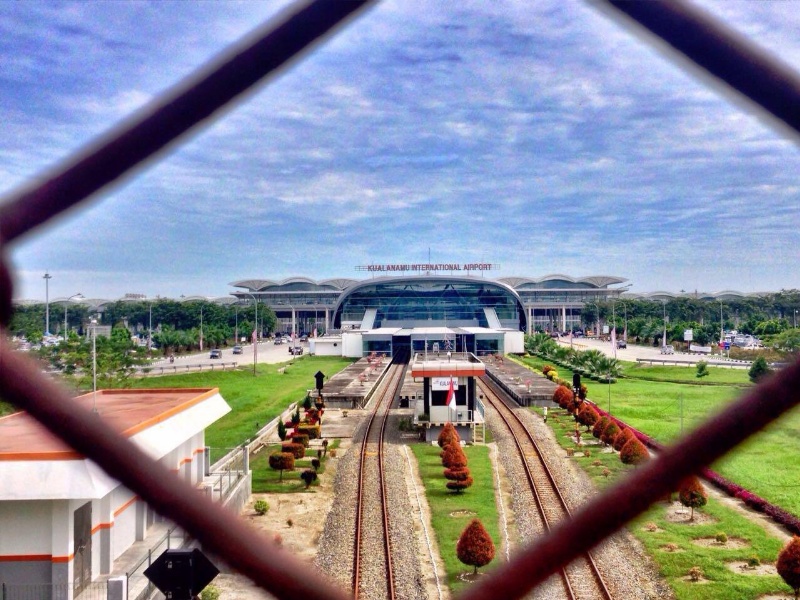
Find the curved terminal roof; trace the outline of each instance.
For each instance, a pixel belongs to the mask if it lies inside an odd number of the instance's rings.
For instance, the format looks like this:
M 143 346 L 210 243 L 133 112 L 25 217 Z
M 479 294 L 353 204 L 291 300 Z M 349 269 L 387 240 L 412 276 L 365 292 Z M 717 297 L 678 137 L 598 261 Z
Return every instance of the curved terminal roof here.
M 299 276 L 294 276 L 280 280 L 252 279 L 238 281 L 230 283 L 231 287 L 243 288 L 250 292 L 262 292 L 279 288 L 286 288 L 298 284 L 305 284 L 310 287 L 303 288 L 306 291 L 327 290 L 335 289 L 341 291 L 361 282 L 359 280 L 344 278 L 334 278 L 317 281 L 310 278 Z
M 550 274 L 539 278 L 521 277 L 509 277 L 499 278 L 495 281 L 503 282 L 516 289 L 540 289 L 547 288 L 551 289 L 555 287 L 552 283 L 562 283 L 566 286 L 578 287 L 601 288 L 606 288 L 610 285 L 619 284 L 629 281 L 625 278 L 613 276 L 599 275 L 576 278 L 563 274 Z
M 416 306 L 421 309 L 430 308 L 429 297 L 422 298 L 417 294 L 438 293 L 442 297 L 450 291 L 454 294 L 451 298 L 466 296 L 465 291 L 455 289 L 454 285 L 465 284 L 476 287 L 475 298 L 480 301 L 481 291 L 489 289 L 496 289 L 514 300 L 516 317 L 522 330 L 526 322 L 526 313 L 522 300 L 516 290 L 506 283 L 477 276 L 464 275 L 460 276 L 438 275 L 416 275 L 414 276 L 386 276 L 365 280 L 348 288 L 339 298 L 333 309 L 334 327 L 341 326 L 342 312 L 347 303 L 361 292 L 370 288 L 391 287 L 396 288 L 397 299 L 393 304 L 399 306 L 405 301 L 405 312 Z M 390 310 L 396 306 L 385 306 L 381 309 Z M 493 307 L 491 303 L 485 303 L 486 308 Z M 460 320 L 459 316 L 450 316 L 455 320 Z M 404 291 L 409 293 L 403 299 Z

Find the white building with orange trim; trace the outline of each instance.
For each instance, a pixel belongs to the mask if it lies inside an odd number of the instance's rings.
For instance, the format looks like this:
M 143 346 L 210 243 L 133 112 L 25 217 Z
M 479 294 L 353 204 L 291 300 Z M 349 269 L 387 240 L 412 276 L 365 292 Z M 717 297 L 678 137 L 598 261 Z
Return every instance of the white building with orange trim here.
M 112 571 L 115 560 L 135 542 L 146 539 L 150 526 L 159 518 L 148 505 L 91 461 L 77 453 L 23 411 L 0 418 L 0 581 L 8 585 L 42 584 L 63 587 L 70 597 L 96 578 Z M 145 452 L 191 484 L 201 483 L 206 471 L 205 448 L 205 429 L 231 410 L 217 389 L 107 390 L 81 396 L 77 400 L 89 408 L 95 406 L 101 418 Z

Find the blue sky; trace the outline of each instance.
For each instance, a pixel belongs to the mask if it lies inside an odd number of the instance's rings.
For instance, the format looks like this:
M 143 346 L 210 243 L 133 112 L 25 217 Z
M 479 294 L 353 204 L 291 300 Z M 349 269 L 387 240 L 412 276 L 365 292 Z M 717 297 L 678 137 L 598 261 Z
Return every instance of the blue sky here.
M 360 277 L 355 265 L 427 262 L 429 247 L 433 262 L 488 262 L 501 265 L 491 276 L 612 275 L 628 278 L 632 291 L 755 291 L 800 288 L 799 145 L 740 101 L 720 92 L 589 4 L 577 1 L 461 2 L 400 0 L 383 2 L 182 144 L 78 211 L 12 246 L 16 298 L 44 298 L 44 272 L 51 272 L 50 298 L 76 294 L 112 298 L 131 292 L 165 296 L 228 294 L 231 281 L 249 278 Z M 106 130 L 286 6 L 287 2 L 25 2 L 0 2 L 0 190 L 7 195 Z M 794 1 L 702 1 L 703 6 L 800 71 L 800 14 Z

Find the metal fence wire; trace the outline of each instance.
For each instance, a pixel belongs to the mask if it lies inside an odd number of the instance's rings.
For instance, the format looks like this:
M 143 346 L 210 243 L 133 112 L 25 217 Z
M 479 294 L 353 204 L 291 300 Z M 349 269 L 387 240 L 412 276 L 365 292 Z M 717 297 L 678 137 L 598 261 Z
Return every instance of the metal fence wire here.
M 138 114 L 125 127 L 109 133 L 98 144 L 70 157 L 51 173 L 36 179 L 34 184 L 5 198 L 0 215 L 0 324 L 9 324 L 12 294 L 7 245 L 82 202 L 176 140 L 373 2 L 365 1 L 336 2 L 319 0 L 292 9 L 280 23 L 262 27 L 222 58 Z M 126 440 L 114 434 L 98 417 L 76 405 L 65 390 L 42 375 L 31 360 L 12 350 L 6 336 L 0 335 L 0 389 L 4 398 L 29 413 L 82 454 L 90 458 L 152 506 L 261 587 L 281 598 L 335 599 L 346 595 L 270 540 L 253 531 L 229 512 L 200 496 Z M 666 493 L 675 489 L 680 480 L 708 465 L 800 402 L 800 364 L 795 363 L 760 385 L 613 488 L 592 500 L 580 511 L 464 593 L 462 598 L 517 598 L 630 521 Z M 796 132 L 800 132 L 800 77 L 713 18 L 684 2 L 638 2 L 615 0 L 595 0 L 594 5 L 642 25 L 713 76 L 758 105 Z

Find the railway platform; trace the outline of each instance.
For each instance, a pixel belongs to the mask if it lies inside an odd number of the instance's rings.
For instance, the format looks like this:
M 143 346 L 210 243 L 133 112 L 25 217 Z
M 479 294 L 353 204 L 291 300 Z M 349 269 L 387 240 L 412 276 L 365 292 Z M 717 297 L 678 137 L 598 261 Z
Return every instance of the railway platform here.
M 512 360 L 507 357 L 499 356 L 484 356 L 480 358 L 486 366 L 486 374 L 494 381 L 521 406 L 551 406 L 553 394 L 557 386 L 555 383 Z

